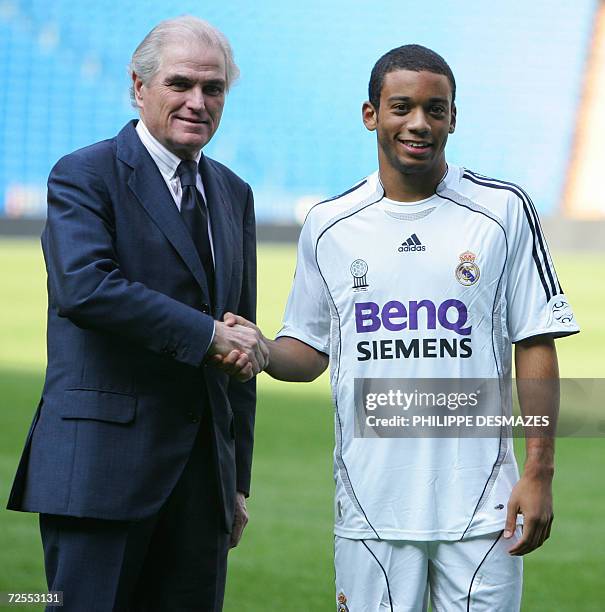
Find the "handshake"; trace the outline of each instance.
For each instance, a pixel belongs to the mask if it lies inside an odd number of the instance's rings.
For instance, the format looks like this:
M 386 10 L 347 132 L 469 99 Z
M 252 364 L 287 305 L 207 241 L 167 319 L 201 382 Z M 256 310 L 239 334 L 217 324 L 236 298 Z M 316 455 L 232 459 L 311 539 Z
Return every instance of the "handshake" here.
M 267 368 L 269 364 L 269 342 L 264 336 L 258 327 L 243 317 L 229 313 L 225 313 L 223 321 L 215 321 L 215 335 L 208 351 L 208 362 L 229 374 L 241 382 L 246 382 Z

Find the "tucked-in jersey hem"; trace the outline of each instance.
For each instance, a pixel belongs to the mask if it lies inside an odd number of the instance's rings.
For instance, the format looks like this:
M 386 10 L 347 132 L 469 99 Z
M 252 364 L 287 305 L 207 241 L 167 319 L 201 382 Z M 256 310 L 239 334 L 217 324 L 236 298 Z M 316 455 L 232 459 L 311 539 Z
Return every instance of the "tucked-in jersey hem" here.
M 453 541 L 460 540 L 464 534 L 464 539 L 488 534 L 503 530 L 505 526 L 506 520 L 504 517 L 496 522 L 484 523 L 474 528 L 453 531 L 447 530 L 417 531 L 386 529 L 380 529 L 378 526 L 375 533 L 372 529 L 365 530 L 349 529 L 341 527 L 335 526 L 334 533 L 336 536 L 350 539 L 371 539 L 392 540 L 415 541 Z M 377 539 L 376 532 L 380 537 Z

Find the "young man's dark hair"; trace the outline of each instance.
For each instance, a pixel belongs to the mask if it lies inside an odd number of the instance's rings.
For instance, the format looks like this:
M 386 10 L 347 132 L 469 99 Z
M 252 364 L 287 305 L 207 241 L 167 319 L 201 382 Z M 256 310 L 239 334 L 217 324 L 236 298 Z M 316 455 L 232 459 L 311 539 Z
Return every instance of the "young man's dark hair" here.
M 385 76 L 390 72 L 397 70 L 409 70 L 417 72 L 424 71 L 445 75 L 450 82 L 452 93 L 452 104 L 455 100 L 456 85 L 453 73 L 446 61 L 437 53 L 423 46 L 415 44 L 409 44 L 392 49 L 382 56 L 373 67 L 369 83 L 369 100 L 378 112 L 380 101 L 380 96 Z

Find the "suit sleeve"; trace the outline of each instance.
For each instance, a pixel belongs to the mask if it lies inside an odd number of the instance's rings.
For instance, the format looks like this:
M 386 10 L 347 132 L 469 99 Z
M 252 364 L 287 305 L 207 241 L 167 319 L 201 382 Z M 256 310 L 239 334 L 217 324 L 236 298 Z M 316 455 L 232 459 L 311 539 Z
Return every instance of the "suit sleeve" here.
M 252 461 L 253 437 L 256 403 L 256 378 L 244 383 L 238 382 L 235 378 L 230 378 L 228 392 L 229 399 L 234 415 L 235 450 L 236 456 L 236 489 L 248 496 L 250 489 Z M 253 196 L 249 186 L 243 226 L 243 244 L 244 270 L 241 296 L 237 314 L 242 316 L 251 321 L 256 323 L 256 232 Z
M 60 160 L 51 172 L 48 184 L 48 218 L 42 239 L 48 274 L 50 306 L 57 309 L 59 316 L 66 317 L 79 327 L 99 330 L 124 337 L 152 351 L 166 355 L 191 366 L 200 366 L 210 343 L 214 329 L 212 318 L 162 293 L 153 290 L 141 283 L 129 281 L 122 273 L 114 244 L 115 226 L 111 202 L 106 185 L 92 167 L 92 161 L 83 155 L 72 154 Z

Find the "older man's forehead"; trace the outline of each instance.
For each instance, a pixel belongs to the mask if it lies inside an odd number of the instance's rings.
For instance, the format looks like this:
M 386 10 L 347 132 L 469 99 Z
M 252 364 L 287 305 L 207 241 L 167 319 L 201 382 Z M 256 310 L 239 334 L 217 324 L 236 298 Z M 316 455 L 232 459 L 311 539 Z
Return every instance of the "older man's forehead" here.
M 201 41 L 193 41 L 186 44 L 176 42 L 165 46 L 160 57 L 160 69 L 164 69 L 169 71 L 178 70 L 191 70 L 189 71 L 219 69 L 225 72 L 226 68 L 226 64 L 224 54 L 221 48 Z
M 165 79 L 171 79 L 179 77 L 186 79 L 195 79 L 204 74 L 209 79 L 225 82 L 225 74 L 224 67 L 216 64 L 209 64 L 192 62 L 182 63 L 178 62 L 173 64 L 167 65 L 161 70 Z

